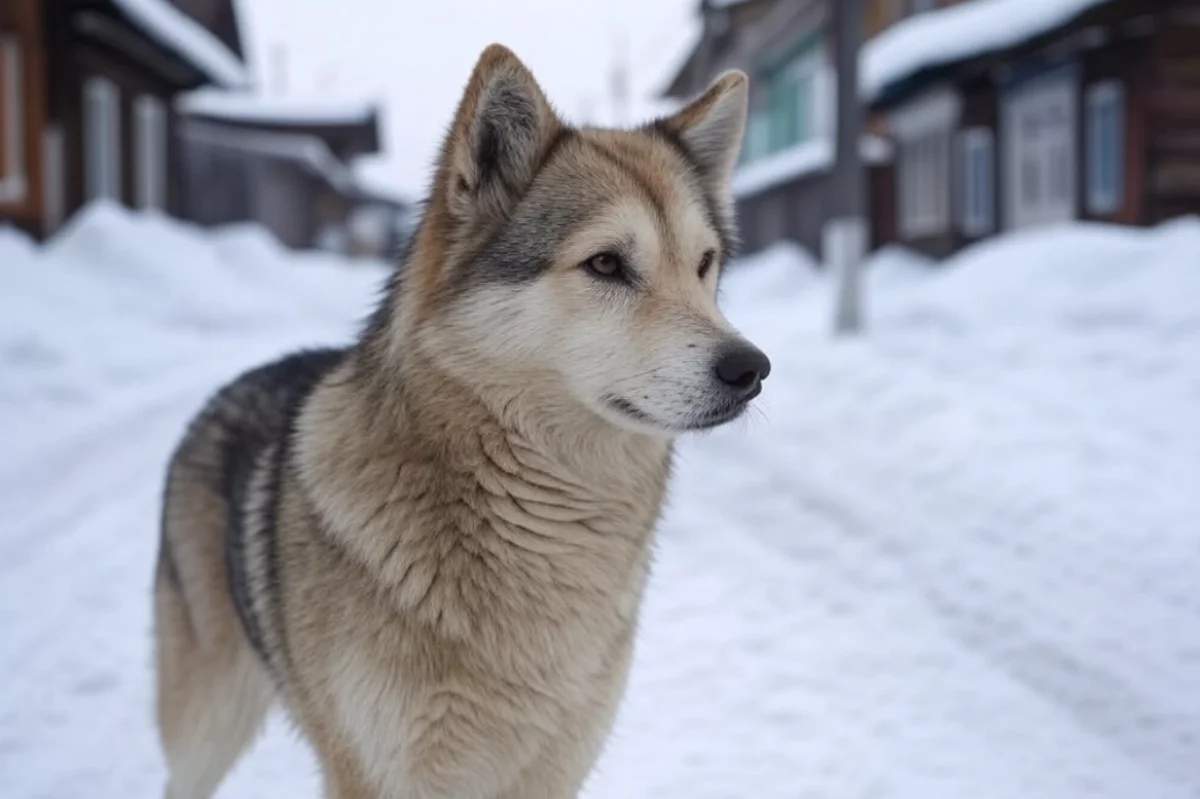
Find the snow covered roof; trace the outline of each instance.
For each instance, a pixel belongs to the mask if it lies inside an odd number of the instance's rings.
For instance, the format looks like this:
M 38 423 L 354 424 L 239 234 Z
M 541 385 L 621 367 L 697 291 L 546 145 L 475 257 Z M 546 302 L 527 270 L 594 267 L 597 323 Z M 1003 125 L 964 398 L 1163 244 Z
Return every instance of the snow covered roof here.
M 826 171 L 833 166 L 835 153 L 832 140 L 825 136 L 798 144 L 743 166 L 736 172 L 732 184 L 732 192 L 735 198 L 741 199 L 753 196 L 787 182 L 812 174 Z M 862 156 L 869 163 L 881 163 L 890 158 L 890 148 L 886 140 L 876 136 L 864 136 L 861 141 Z
M 321 178 L 338 191 L 348 193 L 355 193 L 358 187 L 355 177 L 349 167 L 335 156 L 323 140 L 314 135 L 286 132 L 265 131 L 223 127 L 205 124 L 189 124 L 184 135 L 190 140 L 297 163 L 315 176 Z
M 963 3 L 912 17 L 883 32 L 864 46 L 861 64 L 862 91 L 868 100 L 874 100 L 887 88 L 923 70 L 946 65 L 1013 46 L 1068 22 L 1089 9 L 1111 0 L 969 0 Z
M 242 88 L 250 83 L 244 65 L 214 34 L 165 0 L 112 0 L 115 6 L 133 23 L 165 47 L 177 54 L 206 75 L 214 83 L 227 88 Z
M 229 92 L 208 89 L 194 91 L 180 97 L 178 103 L 180 110 L 197 115 L 224 120 L 270 124 L 323 125 L 334 126 L 367 124 L 375 117 L 377 110 L 373 103 L 357 101 L 320 102 L 266 97 L 247 92 Z

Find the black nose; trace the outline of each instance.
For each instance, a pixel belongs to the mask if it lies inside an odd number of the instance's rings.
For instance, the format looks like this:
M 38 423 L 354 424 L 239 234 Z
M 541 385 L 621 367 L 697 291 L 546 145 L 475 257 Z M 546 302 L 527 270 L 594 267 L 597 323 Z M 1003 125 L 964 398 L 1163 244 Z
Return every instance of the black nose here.
M 752 397 L 761 390 L 761 382 L 768 377 L 771 367 L 768 357 L 756 348 L 744 345 L 725 351 L 716 361 L 715 370 L 717 377 L 724 383 L 736 390 L 739 394 Z

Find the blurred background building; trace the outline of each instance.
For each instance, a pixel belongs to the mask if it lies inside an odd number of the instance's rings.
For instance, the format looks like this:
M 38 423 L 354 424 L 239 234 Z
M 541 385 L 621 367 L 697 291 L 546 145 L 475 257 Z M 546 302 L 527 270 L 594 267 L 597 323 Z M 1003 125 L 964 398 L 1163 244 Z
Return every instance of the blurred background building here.
M 401 244 L 410 214 L 406 200 L 385 189 L 369 188 L 355 169 L 354 159 L 380 151 L 379 118 L 376 108 L 335 103 L 301 108 L 265 99 L 250 84 L 234 0 L 6 0 L 0 7 L 0 218 L 39 238 L 51 235 L 79 208 L 91 201 L 108 201 L 208 225 L 236 222 L 259 222 L 290 248 L 318 248 L 365 255 L 387 255 Z

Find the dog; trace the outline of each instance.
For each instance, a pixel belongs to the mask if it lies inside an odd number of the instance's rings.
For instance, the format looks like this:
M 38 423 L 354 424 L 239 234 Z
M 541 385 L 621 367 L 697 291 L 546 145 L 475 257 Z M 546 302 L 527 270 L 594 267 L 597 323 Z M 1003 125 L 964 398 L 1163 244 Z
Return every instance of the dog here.
M 479 57 L 443 142 L 422 219 L 381 300 L 350 347 L 300 352 L 246 373 L 219 391 L 191 422 L 168 465 L 154 593 L 158 725 L 167 767 L 168 799 L 209 798 L 279 702 L 317 755 L 326 795 L 338 799 L 559 799 L 577 795 L 601 751 L 626 686 L 641 603 L 677 436 L 726 424 L 747 411 L 771 369 L 769 359 L 730 326 L 715 301 L 719 272 L 734 251 L 736 233 L 729 187 L 746 124 L 748 80 L 740 71 L 725 72 L 683 109 L 634 130 L 575 128 L 560 119 L 526 66 L 507 48 L 492 44 Z

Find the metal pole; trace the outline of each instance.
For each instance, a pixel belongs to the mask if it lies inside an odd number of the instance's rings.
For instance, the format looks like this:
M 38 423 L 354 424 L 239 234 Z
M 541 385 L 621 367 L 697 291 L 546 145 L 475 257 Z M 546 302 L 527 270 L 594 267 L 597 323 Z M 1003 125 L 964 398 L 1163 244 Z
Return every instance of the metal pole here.
M 834 273 L 837 284 L 835 316 L 835 332 L 842 334 L 858 332 L 862 327 L 861 266 L 866 254 L 868 234 L 865 204 L 865 176 L 861 153 L 864 111 L 859 92 L 859 57 L 864 23 L 863 0 L 830 0 L 837 66 L 837 107 L 836 160 L 831 178 L 829 216 L 823 239 L 825 259 Z

